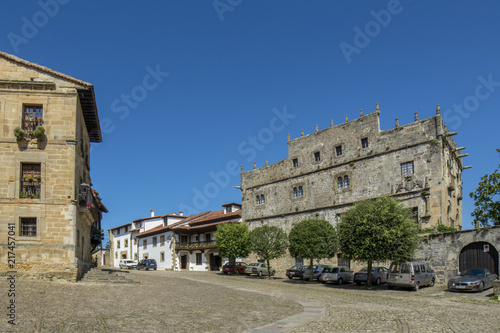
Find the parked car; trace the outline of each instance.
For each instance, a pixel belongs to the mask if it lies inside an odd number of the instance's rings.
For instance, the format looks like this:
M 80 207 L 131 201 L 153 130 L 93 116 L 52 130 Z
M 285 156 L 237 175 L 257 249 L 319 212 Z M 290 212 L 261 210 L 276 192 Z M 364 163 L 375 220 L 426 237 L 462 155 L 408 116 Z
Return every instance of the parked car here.
M 250 263 L 245 269 L 245 274 L 250 275 L 254 274 L 260 276 L 264 275 L 268 275 L 268 266 L 264 263 Z M 274 268 L 270 267 L 270 274 L 271 276 L 275 275 L 276 271 Z
M 247 264 L 243 262 L 236 262 L 235 265 L 231 262 L 229 262 L 225 264 L 222 269 L 223 274 L 229 274 L 227 273 L 236 274 L 243 274 L 245 273 L 245 269 L 247 266 Z M 236 270 L 235 271 L 235 267 L 234 266 L 236 266 Z
M 387 285 L 389 289 L 393 289 L 395 287 L 404 287 L 411 288 L 416 291 L 423 286 L 434 286 L 436 279 L 435 273 L 424 261 L 411 261 L 407 262 L 394 262 L 390 265 L 387 281 Z
M 289 279 L 293 279 L 294 277 L 298 277 L 302 279 L 304 271 L 304 267 L 301 265 L 295 265 L 286 270 L 286 275 Z
M 137 262 L 136 260 L 128 259 L 121 259 L 119 263 L 119 268 L 122 269 L 127 268 L 129 269 L 136 268 L 137 264 Z
M 487 269 L 477 268 L 473 268 L 475 269 L 470 269 L 464 272 L 457 277 L 453 278 L 448 281 L 448 290 L 453 291 L 476 291 L 481 292 L 486 289 L 493 287 L 493 281 L 497 279 L 497 275 L 491 272 Z
M 349 267 L 343 266 L 336 267 L 325 267 L 322 272 L 319 276 L 318 281 L 325 283 L 336 283 L 341 286 L 344 282 L 353 282 L 354 273 Z
M 143 259 L 142 261 L 141 259 L 137 265 L 137 270 L 143 269 L 147 270 L 152 269 L 156 270 L 157 268 L 157 264 L 155 259 Z
M 384 283 L 387 281 L 388 269 L 385 267 L 372 267 L 372 277 L 371 275 L 372 284 L 377 285 L 381 285 L 379 284 Z M 366 266 L 354 274 L 354 281 L 357 285 L 361 285 L 363 283 L 367 283 L 368 268 Z
M 320 275 L 326 267 L 333 267 L 332 265 L 324 264 L 319 264 L 317 265 L 313 265 L 313 270 L 312 279 L 314 280 L 318 280 Z M 307 281 L 311 279 L 310 266 L 304 266 L 305 269 L 303 273 L 303 278 L 306 282 Z

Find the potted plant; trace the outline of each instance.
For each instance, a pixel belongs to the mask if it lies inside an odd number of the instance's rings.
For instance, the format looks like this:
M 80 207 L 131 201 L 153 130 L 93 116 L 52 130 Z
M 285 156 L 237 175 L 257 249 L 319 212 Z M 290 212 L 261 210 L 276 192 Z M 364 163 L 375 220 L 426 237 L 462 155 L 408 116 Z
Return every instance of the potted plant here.
M 20 193 L 19 196 L 21 198 L 25 198 L 28 196 L 24 193 Z
M 41 181 L 41 177 L 39 174 L 37 177 L 36 175 L 36 180 L 39 181 Z
M 45 130 L 43 126 L 37 126 L 33 134 L 38 140 L 43 140 L 45 136 Z
M 25 131 L 19 127 L 17 127 L 14 129 L 14 133 L 15 137 L 19 140 L 22 140 L 25 136 Z

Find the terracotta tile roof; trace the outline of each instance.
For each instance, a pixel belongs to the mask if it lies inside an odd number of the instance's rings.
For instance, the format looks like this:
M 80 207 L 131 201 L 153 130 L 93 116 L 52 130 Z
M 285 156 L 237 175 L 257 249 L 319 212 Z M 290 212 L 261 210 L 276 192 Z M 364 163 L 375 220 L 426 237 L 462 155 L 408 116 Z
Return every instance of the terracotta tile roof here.
M 227 203 L 222 205 L 224 207 L 228 206 L 233 205 L 241 207 L 242 205 L 238 203 L 232 202 L 231 203 Z
M 114 230 L 119 228 L 131 225 L 133 223 L 129 223 L 116 227 L 108 229 L 108 232 L 110 230 Z
M 184 216 L 178 214 L 174 212 L 174 213 L 167 214 L 155 216 L 146 217 L 135 220 L 132 222 L 138 222 L 151 219 L 155 219 L 169 217 L 186 218 L 188 217 Z
M 202 217 L 189 223 L 191 225 L 196 224 L 213 222 L 220 221 L 229 220 L 237 218 L 241 218 L 241 209 L 237 210 L 237 211 L 229 213 L 224 213 L 224 210 L 221 210 L 213 212 Z
M 160 225 L 138 234 L 138 235 L 135 236 L 139 238 L 155 234 L 164 232 L 176 227 L 182 224 L 184 224 L 193 219 L 195 219 L 208 213 L 209 212 L 204 212 L 197 214 L 184 217 L 187 218 L 181 221 L 179 221 L 167 226 Z M 176 215 L 179 216 L 181 215 Z

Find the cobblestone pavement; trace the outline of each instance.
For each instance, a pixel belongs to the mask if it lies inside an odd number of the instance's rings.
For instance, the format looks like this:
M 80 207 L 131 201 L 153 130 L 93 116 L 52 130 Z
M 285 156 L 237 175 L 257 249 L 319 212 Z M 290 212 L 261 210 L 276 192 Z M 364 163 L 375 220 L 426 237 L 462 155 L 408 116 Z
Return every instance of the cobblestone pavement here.
M 280 278 L 268 279 L 240 276 L 228 276 L 210 272 L 137 271 L 133 270 L 120 273 L 142 283 L 129 285 L 113 285 L 21 280 L 16 280 L 16 326 L 8 325 L 6 313 L 0 323 L 0 332 L 240 332 L 283 332 L 482 332 L 500 332 L 500 302 L 488 300 L 491 289 L 479 294 L 449 293 L 442 284 L 431 288 L 423 288 L 416 292 L 404 290 L 389 290 L 384 286 L 372 290 L 354 285 L 324 285 Z M 2 294 L 6 295 L 8 288 L 7 283 L 1 283 Z M 4 307 L 5 314 L 8 300 L 2 296 Z M 293 326 L 288 325 L 292 320 L 296 320 Z

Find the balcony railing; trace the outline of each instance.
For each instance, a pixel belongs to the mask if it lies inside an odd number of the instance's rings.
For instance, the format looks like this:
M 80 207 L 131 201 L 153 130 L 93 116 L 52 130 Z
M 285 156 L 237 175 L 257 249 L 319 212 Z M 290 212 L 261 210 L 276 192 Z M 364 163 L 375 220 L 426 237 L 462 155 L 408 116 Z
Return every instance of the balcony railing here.
M 199 250 L 204 249 L 215 248 L 216 246 L 215 241 L 209 241 L 205 242 L 190 242 L 192 243 L 186 242 L 177 242 L 175 248 L 177 250 Z

